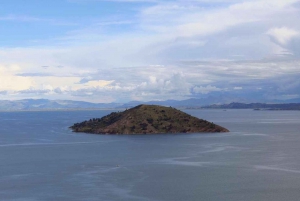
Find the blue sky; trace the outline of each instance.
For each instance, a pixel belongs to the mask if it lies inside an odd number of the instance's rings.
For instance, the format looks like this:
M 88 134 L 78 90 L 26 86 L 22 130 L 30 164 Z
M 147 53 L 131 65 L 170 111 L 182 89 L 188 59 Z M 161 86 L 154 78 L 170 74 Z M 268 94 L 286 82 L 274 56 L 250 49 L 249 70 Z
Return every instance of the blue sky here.
M 30 0 L 25 2 L 20 0 L 2 2 L 1 9 L 1 27 L 3 39 L 2 42 L 7 47 L 41 45 L 52 45 L 47 43 L 47 40 L 58 38 L 71 34 L 72 32 L 93 27 L 99 31 L 106 34 L 114 34 L 118 32 L 126 32 L 133 22 L 134 21 L 134 17 L 140 7 L 145 6 L 144 3 L 131 3 L 103 1 L 68 1 L 60 0 L 48 1 Z M 128 23 L 115 24 L 121 26 L 114 26 L 114 22 L 128 21 Z M 101 23 L 103 24 L 100 31 Z
M 54 0 L 50 1 L 30 0 L 26 1 L 12 0 L 2 2 L 0 9 L 0 99 L 9 100 L 28 98 L 39 98 L 81 100 L 95 102 L 124 102 L 135 100 L 141 101 L 174 99 L 179 100 L 191 98 L 219 97 L 227 101 L 269 102 L 276 100 L 292 100 L 300 98 L 300 82 L 298 78 L 300 70 L 300 26 L 298 22 L 300 5 L 299 0 L 247 0 L 243 1 L 231 0 L 102 0 Z

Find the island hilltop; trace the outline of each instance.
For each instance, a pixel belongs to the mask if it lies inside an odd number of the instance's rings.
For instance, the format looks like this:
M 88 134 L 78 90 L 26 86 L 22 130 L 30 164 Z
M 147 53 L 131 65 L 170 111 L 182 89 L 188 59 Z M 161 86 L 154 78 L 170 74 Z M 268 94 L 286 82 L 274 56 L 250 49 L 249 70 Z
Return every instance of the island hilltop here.
M 144 134 L 167 133 L 187 133 L 210 132 L 229 132 L 227 129 L 202 119 L 199 119 L 174 108 L 154 105 L 140 105 L 133 108 L 126 110 L 122 112 L 113 112 L 110 114 L 101 118 L 96 118 L 85 121 L 80 123 L 76 123 L 70 127 L 74 132 L 80 132 L 100 134 Z

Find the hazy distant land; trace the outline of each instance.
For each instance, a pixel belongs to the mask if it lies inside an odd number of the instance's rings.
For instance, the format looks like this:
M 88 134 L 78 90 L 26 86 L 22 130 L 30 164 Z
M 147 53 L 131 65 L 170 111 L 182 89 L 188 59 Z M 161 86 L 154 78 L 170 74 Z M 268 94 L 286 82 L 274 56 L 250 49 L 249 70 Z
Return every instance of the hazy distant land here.
M 155 105 L 170 106 L 175 108 L 186 109 L 258 109 L 281 110 L 300 110 L 300 103 L 245 103 L 233 102 L 228 104 L 224 104 L 216 103 L 215 100 L 211 100 L 211 102 L 207 99 L 190 99 L 178 101 L 177 100 L 155 101 L 142 102 L 138 101 L 133 101 L 126 103 L 94 103 L 81 101 L 63 100 L 34 99 L 24 99 L 22 100 L 17 100 L 13 101 L 7 100 L 0 100 L 0 111 L 34 111 L 57 110 L 78 110 L 101 109 L 126 109 L 134 107 L 141 104 L 148 104 Z
M 277 104 L 258 103 L 248 103 L 250 104 L 242 103 L 231 103 L 229 104 L 222 104 L 218 105 L 216 104 L 208 106 L 204 106 L 200 108 L 204 108 L 221 109 L 251 109 L 258 110 L 262 109 L 267 110 L 300 110 L 300 103 L 295 103 Z

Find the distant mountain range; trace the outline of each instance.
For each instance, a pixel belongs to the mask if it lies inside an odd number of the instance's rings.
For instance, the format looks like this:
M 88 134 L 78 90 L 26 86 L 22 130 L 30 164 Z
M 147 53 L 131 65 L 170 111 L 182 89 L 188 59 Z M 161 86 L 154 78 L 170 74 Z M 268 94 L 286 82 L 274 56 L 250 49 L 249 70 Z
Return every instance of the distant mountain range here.
M 210 98 L 211 99 L 190 99 L 178 101 L 178 100 L 154 101 L 143 102 L 141 101 L 133 101 L 126 103 L 93 103 L 81 101 L 61 100 L 36 99 L 25 99 L 12 101 L 10 100 L 0 100 L 0 111 L 23 110 L 46 110 L 67 109 L 91 109 L 120 108 L 129 108 L 134 107 L 140 104 L 149 104 L 166 106 L 170 106 L 179 108 L 196 107 L 200 107 L 205 105 L 209 105 L 211 103 L 219 103 L 218 101 L 228 102 L 217 98 L 215 100 Z
M 287 103 L 275 104 L 257 103 L 252 103 L 248 104 L 242 103 L 232 103 L 228 104 L 216 105 L 205 106 L 201 108 L 221 109 L 253 109 L 258 110 L 262 109 L 275 110 L 300 110 L 300 103 Z
M 122 105 L 123 104 L 113 103 L 93 103 L 81 101 L 61 100 L 36 99 L 24 99 L 22 100 L 11 101 L 7 100 L 0 100 L 0 110 L 4 111 L 19 110 L 46 110 L 67 109 L 90 109 L 94 108 L 98 109 L 107 108 L 116 108 Z
M 126 103 L 93 103 L 81 101 L 61 100 L 35 99 L 24 99 L 22 100 L 17 100 L 13 101 L 7 100 L 0 100 L 0 110 L 3 111 L 31 110 L 46 110 L 85 109 L 110 109 L 131 108 L 136 106 L 140 104 L 149 104 L 166 106 L 170 106 L 178 108 L 205 108 L 228 109 L 296 109 L 300 109 L 300 101 L 293 103 L 276 103 L 272 104 L 260 103 L 241 103 L 235 102 L 227 104 L 222 104 L 219 102 L 228 102 L 228 100 L 212 99 L 190 99 L 178 101 L 179 100 L 153 101 L 146 102 L 134 101 Z

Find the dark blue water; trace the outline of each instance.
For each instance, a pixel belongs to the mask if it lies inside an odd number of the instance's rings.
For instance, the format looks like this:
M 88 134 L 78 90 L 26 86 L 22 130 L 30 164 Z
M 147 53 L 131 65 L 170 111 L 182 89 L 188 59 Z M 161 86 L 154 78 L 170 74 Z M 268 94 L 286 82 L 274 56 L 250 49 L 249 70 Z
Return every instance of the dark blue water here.
M 95 117 L 100 117 L 112 111 L 20 112 L 0 112 L 0 200 L 11 201 L 96 201 L 100 200 L 115 201 L 119 200 L 134 201 L 202 201 L 245 201 L 262 200 L 266 201 L 299 200 L 300 194 L 300 111 L 206 110 L 186 110 L 192 115 L 212 121 L 229 129 L 231 133 L 215 134 L 183 134 L 126 136 L 114 135 L 100 135 L 72 133 L 68 128 L 73 123 Z

